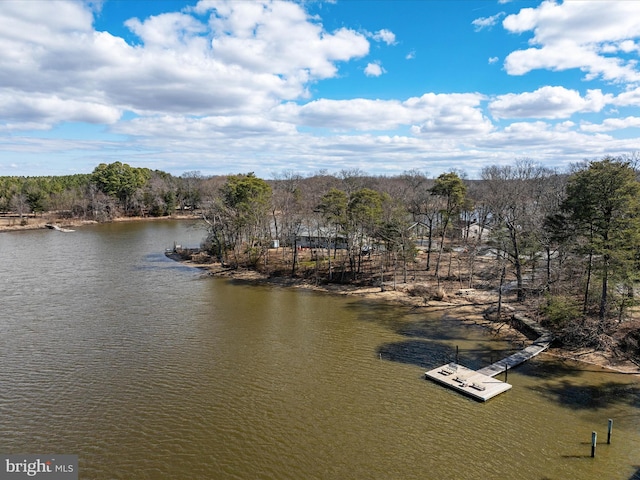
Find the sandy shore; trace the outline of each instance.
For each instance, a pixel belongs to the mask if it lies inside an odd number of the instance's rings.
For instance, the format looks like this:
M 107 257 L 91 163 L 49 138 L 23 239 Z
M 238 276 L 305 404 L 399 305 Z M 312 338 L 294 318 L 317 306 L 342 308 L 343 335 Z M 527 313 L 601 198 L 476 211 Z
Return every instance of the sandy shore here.
M 46 224 L 56 225 L 62 228 L 71 228 L 100 223 L 94 220 L 68 219 L 62 219 L 45 215 L 41 217 L 32 217 L 26 218 L 26 223 L 22 225 L 20 219 L 15 217 L 0 217 L 0 232 L 9 232 L 33 230 L 47 228 Z M 196 220 L 199 218 L 192 215 L 176 215 L 165 217 L 117 217 L 110 222 L 128 222 L 151 221 L 174 220 Z

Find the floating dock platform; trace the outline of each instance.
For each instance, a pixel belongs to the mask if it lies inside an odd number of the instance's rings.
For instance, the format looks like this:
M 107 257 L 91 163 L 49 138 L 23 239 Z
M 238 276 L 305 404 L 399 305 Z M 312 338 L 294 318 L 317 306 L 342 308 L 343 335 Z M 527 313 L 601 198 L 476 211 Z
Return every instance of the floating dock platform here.
M 549 348 L 554 339 L 553 334 L 534 322 L 525 317 L 514 314 L 513 319 L 519 322 L 539 336 L 531 345 L 516 353 L 479 370 L 475 371 L 453 362 L 438 368 L 425 372 L 425 378 L 428 378 L 478 400 L 485 401 L 511 388 L 510 384 L 496 380 L 493 377 L 514 367 L 536 356 Z
M 428 378 L 468 396 L 481 401 L 486 401 L 512 388 L 512 385 L 498 380 L 492 377 L 473 370 L 459 364 L 453 362 L 426 372 L 424 378 Z

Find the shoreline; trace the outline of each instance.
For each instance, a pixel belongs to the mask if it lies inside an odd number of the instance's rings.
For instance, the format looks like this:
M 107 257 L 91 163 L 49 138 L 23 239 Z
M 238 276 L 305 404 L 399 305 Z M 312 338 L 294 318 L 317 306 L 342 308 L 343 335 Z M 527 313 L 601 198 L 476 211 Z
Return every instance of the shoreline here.
M 231 280 L 238 280 L 251 283 L 290 288 L 298 288 L 336 295 L 350 296 L 414 308 L 425 308 L 432 312 L 442 312 L 443 316 L 456 319 L 465 324 L 480 326 L 501 339 L 523 348 L 532 341 L 528 336 L 508 323 L 492 321 L 486 318 L 487 311 L 497 304 L 497 295 L 465 288 L 446 300 L 440 301 L 431 300 L 427 301 L 420 297 L 411 296 L 407 291 L 411 284 L 397 285 L 395 290 L 383 290 L 379 287 L 362 287 L 334 284 L 316 285 L 304 279 L 294 279 L 286 277 L 272 277 L 247 269 L 231 269 L 224 267 L 219 263 L 197 263 L 191 260 L 186 260 L 173 253 L 166 253 L 168 258 L 188 266 L 202 270 L 208 275 Z M 628 360 L 619 358 L 611 352 L 575 351 L 552 346 L 548 351 L 541 353 L 564 361 L 569 361 L 592 366 L 616 373 L 640 377 L 640 366 Z M 503 301 L 503 308 L 509 310 L 511 316 L 518 314 L 526 316 L 524 308 L 519 309 Z
M 46 215 L 41 217 L 29 217 L 25 225 L 20 225 L 20 219 L 15 217 L 0 217 L 0 233 L 7 232 L 15 232 L 45 229 L 48 224 L 58 226 L 62 228 L 71 228 L 104 223 L 141 222 L 169 220 L 197 220 L 201 218 L 193 215 L 176 215 L 157 217 L 117 217 L 108 221 L 100 222 L 96 220 L 76 219 L 66 219 Z
M 198 263 L 191 260 L 186 260 L 175 254 L 167 253 L 167 257 L 180 263 L 205 271 L 208 275 L 253 283 L 292 288 L 299 288 L 337 295 L 351 296 L 414 308 L 427 308 L 434 312 L 442 311 L 447 317 L 457 319 L 463 323 L 477 325 L 506 341 L 521 345 L 532 341 L 526 335 L 508 323 L 493 321 L 486 318 L 487 311 L 497 304 L 497 295 L 473 289 L 463 289 L 441 301 L 433 300 L 425 301 L 422 297 L 409 295 L 408 291 L 412 284 L 397 284 L 395 289 L 382 289 L 378 287 L 360 287 L 351 285 L 331 284 L 316 285 L 312 282 L 304 279 L 285 277 L 271 277 L 252 270 L 227 268 L 218 263 Z M 622 359 L 612 352 L 596 352 L 592 350 L 571 350 L 553 346 L 544 353 L 559 359 L 582 363 L 622 374 L 632 375 L 640 377 L 640 365 L 628 360 Z M 28 225 L 9 225 L 9 219 L 15 223 L 18 219 L 11 217 L 0 217 L 0 233 L 6 233 L 40 229 L 46 229 L 45 224 L 53 224 L 63 228 L 76 227 L 101 223 L 94 220 L 62 219 L 51 216 L 30 218 Z M 119 217 L 104 223 L 173 220 L 196 220 L 200 217 L 189 215 L 173 215 L 162 217 Z M 503 301 L 503 307 L 511 312 L 511 316 L 517 314 L 528 316 L 525 307 L 511 304 Z

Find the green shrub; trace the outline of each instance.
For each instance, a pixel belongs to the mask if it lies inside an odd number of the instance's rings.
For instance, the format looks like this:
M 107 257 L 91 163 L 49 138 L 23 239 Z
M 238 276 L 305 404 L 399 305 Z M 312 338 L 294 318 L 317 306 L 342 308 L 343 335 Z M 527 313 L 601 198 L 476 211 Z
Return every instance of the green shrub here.
M 541 307 L 541 311 L 545 318 L 543 319 L 542 324 L 549 327 L 556 328 L 564 328 L 570 322 L 582 318 L 582 313 L 580 304 L 570 297 L 548 295 L 545 304 Z

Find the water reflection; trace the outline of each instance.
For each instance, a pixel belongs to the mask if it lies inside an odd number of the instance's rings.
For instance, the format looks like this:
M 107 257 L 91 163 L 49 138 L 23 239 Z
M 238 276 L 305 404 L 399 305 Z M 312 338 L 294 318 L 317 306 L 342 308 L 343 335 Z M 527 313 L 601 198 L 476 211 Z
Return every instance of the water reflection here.
M 366 301 L 351 301 L 350 306 L 357 314 L 360 321 L 377 324 L 396 335 L 400 340 L 382 344 L 376 350 L 379 357 L 388 360 L 417 366 L 423 369 L 431 369 L 443 364 L 456 360 L 472 369 L 479 369 L 513 353 L 519 346 L 509 344 L 497 338 L 491 338 L 486 330 L 480 326 L 472 324 L 464 324 L 454 318 L 444 317 L 425 308 L 404 307 L 368 300 Z
M 636 383 L 629 383 L 607 382 L 596 385 L 577 384 L 570 380 L 564 380 L 558 382 L 549 382 L 538 385 L 534 389 L 550 400 L 572 409 L 600 410 L 618 405 L 622 405 L 635 408 L 640 408 L 640 389 Z
M 428 370 L 444 364 L 453 361 L 455 357 L 455 349 L 448 345 L 441 343 L 415 339 L 381 345 L 378 349 L 378 354 L 384 359 L 418 366 Z

